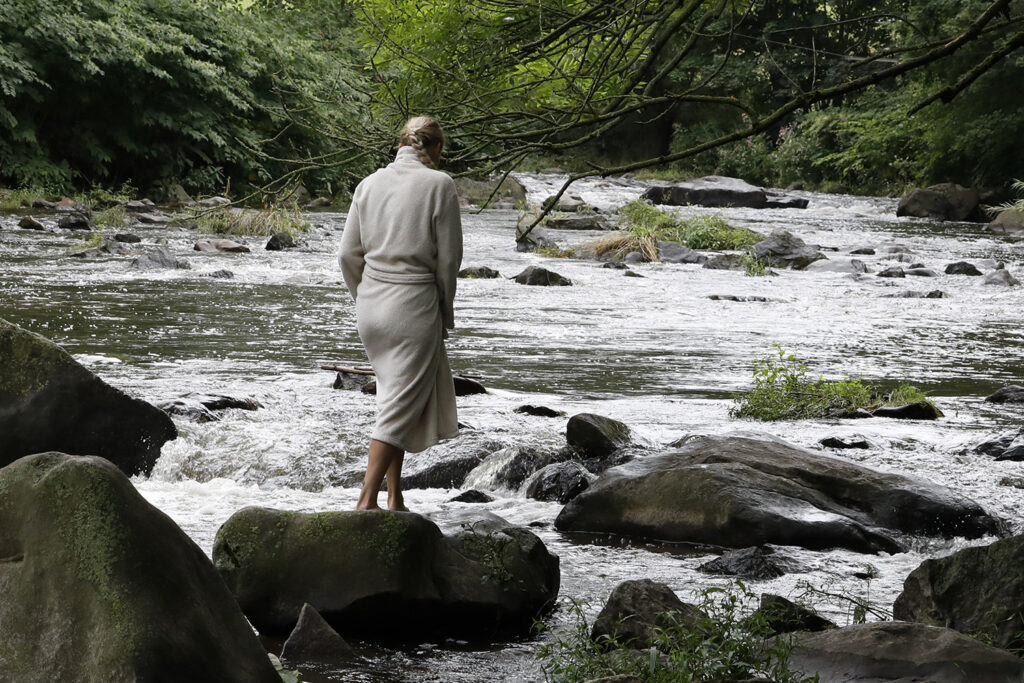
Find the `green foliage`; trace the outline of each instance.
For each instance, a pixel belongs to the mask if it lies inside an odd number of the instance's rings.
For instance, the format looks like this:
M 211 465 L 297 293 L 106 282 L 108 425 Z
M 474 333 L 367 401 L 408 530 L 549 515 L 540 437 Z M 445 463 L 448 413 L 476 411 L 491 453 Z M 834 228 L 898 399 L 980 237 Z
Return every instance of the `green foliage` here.
M 198 209 L 194 211 L 195 218 L 199 231 L 207 233 L 221 235 L 252 236 L 267 236 L 281 232 L 294 235 L 311 230 L 311 225 L 305 221 L 296 207 L 287 208 L 279 207 L 266 207 L 262 209 L 237 209 L 228 207 L 213 209 Z
M 88 237 L 69 248 L 69 251 L 78 251 L 95 248 L 101 245 L 105 239 L 101 232 L 93 232 Z
M 679 683 L 732 680 L 760 677 L 779 683 L 800 683 L 817 681 L 817 677 L 805 678 L 789 669 L 788 662 L 792 647 L 791 640 L 784 636 L 769 640 L 772 633 L 763 614 L 750 614 L 755 595 L 738 581 L 732 589 L 709 588 L 702 591 L 697 606 L 706 616 L 691 624 L 684 624 L 673 614 L 662 615 L 663 627 L 655 627 L 655 644 L 648 649 L 632 650 L 629 643 L 602 635 L 596 642 L 590 638 L 590 627 L 579 603 L 572 603 L 570 609 L 574 623 L 569 630 L 556 633 L 554 641 L 536 647 L 546 681 L 575 682 L 615 675 L 631 675 L 652 683 Z
M 122 205 L 116 205 L 98 212 L 93 219 L 96 225 L 114 228 L 124 228 L 129 224 L 127 211 Z
M 742 258 L 742 263 L 746 276 L 755 277 L 763 277 L 769 274 L 769 264 L 759 259 L 751 253 L 745 253 Z
M 37 188 L 24 188 L 20 189 L 0 189 L 0 210 L 12 210 L 30 206 L 33 200 L 43 198 L 47 194 L 44 190 Z
M 857 409 L 873 410 L 883 406 L 900 406 L 927 400 L 926 395 L 918 388 L 904 382 L 888 393 L 880 393 L 856 379 L 826 380 L 822 378 L 812 379 L 808 373 L 809 367 L 793 354 L 787 354 L 779 345 L 773 345 L 775 353 L 754 362 L 754 388 L 735 398 L 735 405 L 729 410 L 732 416 L 766 421 L 833 417 L 842 415 Z

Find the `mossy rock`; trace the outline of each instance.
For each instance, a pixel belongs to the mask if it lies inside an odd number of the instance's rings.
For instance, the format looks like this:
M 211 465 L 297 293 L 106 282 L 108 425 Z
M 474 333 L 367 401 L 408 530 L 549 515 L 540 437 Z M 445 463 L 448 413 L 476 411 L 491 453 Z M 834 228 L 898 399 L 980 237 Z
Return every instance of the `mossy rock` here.
M 131 397 L 106 383 L 78 363 L 64 349 L 42 337 L 0 318 L 0 467 L 23 456 L 50 450 L 83 455 L 98 455 L 111 461 L 127 474 L 149 473 L 159 456 L 162 444 L 177 437 L 177 431 L 171 419 L 162 411 L 146 402 Z
M 0 469 L 0 639 L 0 680 L 94 681 L 205 680 L 278 683 L 279 679 L 255 635 L 204 553 L 168 517 L 145 501 L 121 472 L 105 459 L 50 452 L 28 456 Z

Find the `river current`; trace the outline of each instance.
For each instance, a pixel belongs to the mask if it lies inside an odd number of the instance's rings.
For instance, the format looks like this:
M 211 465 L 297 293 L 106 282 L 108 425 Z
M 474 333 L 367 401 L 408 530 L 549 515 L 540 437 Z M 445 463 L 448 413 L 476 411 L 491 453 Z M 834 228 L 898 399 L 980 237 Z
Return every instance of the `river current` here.
M 783 227 L 838 260 L 859 246 L 875 247 L 876 256 L 857 256 L 875 273 L 908 257 L 940 273 L 937 277 L 896 279 L 781 270 L 772 278 L 673 264 L 637 264 L 638 279 L 587 261 L 548 258 L 514 251 L 515 210 L 464 211 L 465 265 L 496 268 L 503 279 L 459 281 L 455 329 L 447 344 L 453 370 L 480 378 L 490 393 L 458 399 L 464 435 L 439 449 L 533 447 L 554 450 L 564 445 L 565 418 L 529 417 L 513 411 L 522 404 L 539 404 L 572 414 L 591 411 L 626 422 L 641 443 L 655 449 L 688 434 L 766 432 L 815 450 L 823 437 L 864 437 L 871 448 L 828 453 L 885 471 L 920 477 L 952 488 L 1022 532 L 1024 491 L 999 482 L 1024 476 L 1022 463 L 998 462 L 970 451 L 979 441 L 1021 424 L 1022 407 L 992 405 L 982 398 L 1006 384 L 1024 384 L 1024 287 L 985 286 L 980 277 L 941 274 L 946 264 L 966 259 L 986 272 L 1002 261 L 1017 278 L 1024 276 L 1024 247 L 985 233 L 980 225 L 895 218 L 896 199 L 797 193 L 810 199 L 807 210 L 675 209 L 682 214 L 714 213 L 765 234 Z M 160 243 L 192 261 L 192 270 L 142 272 L 129 269 L 130 255 L 85 261 L 69 257 L 82 235 L 54 229 L 41 232 L 17 229 L 17 215 L 0 216 L 0 316 L 61 344 L 89 369 L 134 396 L 159 404 L 195 392 L 255 398 L 262 410 L 227 410 L 220 421 L 199 424 L 175 417 L 181 437 L 165 445 L 152 476 L 133 480 L 146 499 L 173 518 L 208 554 L 218 527 L 235 511 L 250 504 L 300 511 L 351 510 L 358 491 L 347 484 L 361 470 L 374 415 L 373 396 L 331 388 L 334 376 L 320 365 L 366 365 L 354 324 L 354 309 L 335 263 L 344 214 L 314 213 L 300 249 L 265 252 L 265 238 L 238 238 L 253 248 L 249 254 L 202 254 L 191 250 L 199 234 L 182 228 L 134 225 L 147 250 Z M 908 380 L 926 390 L 946 416 L 933 422 L 872 419 L 759 423 L 731 418 L 732 395 L 752 386 L 752 361 L 773 353 L 774 343 L 804 360 L 814 375 L 889 383 Z M 587 543 L 559 534 L 551 524 L 561 507 L 493 486 L 486 463 L 470 477 L 477 488 L 489 488 L 496 500 L 481 506 L 519 525 L 529 525 L 561 559 L 561 600 L 583 600 L 590 616 L 621 580 L 646 577 L 667 583 L 686 601 L 701 589 L 730 583 L 695 570 L 714 555 L 635 543 Z M 303 670 L 305 681 L 419 681 L 540 680 L 532 649 L 551 635 L 477 650 L 451 641 L 406 648 L 361 647 L 364 658 L 341 670 Z M 917 538 L 907 553 L 870 555 L 778 548 L 795 571 L 775 580 L 750 582 L 750 590 L 798 597 L 809 588 L 857 596 L 888 610 L 907 576 L 923 559 L 950 554 L 969 542 Z M 642 184 L 628 180 L 591 180 L 570 191 L 605 211 L 640 196 Z M 508 280 L 529 265 L 542 265 L 573 280 L 572 287 L 528 287 Z M 464 504 L 447 502 L 458 490 L 408 490 L 408 507 L 426 513 Z M 522 175 L 521 180 L 536 203 L 553 193 L 561 179 L 552 175 Z M 850 621 L 850 603 L 818 597 L 810 600 L 841 625 Z M 601 233 L 553 232 L 562 245 L 578 244 Z M 903 290 L 939 290 L 948 296 L 938 299 L 892 297 Z M 572 622 L 564 605 L 546 620 L 555 631 Z M 712 301 L 711 295 L 766 296 L 767 302 Z M 207 277 L 221 268 L 233 271 L 233 280 Z

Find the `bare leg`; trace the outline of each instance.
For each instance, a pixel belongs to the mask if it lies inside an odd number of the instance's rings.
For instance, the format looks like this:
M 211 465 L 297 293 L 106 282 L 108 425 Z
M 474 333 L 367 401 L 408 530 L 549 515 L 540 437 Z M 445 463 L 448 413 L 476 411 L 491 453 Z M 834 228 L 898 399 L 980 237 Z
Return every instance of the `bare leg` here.
M 371 510 L 380 509 L 376 500 L 385 475 L 391 467 L 394 460 L 398 459 L 398 470 L 400 474 L 401 461 L 405 454 L 402 450 L 381 441 L 371 440 L 369 448 L 368 464 L 356 509 L 361 510 Z
M 404 459 L 404 451 L 398 451 L 398 455 L 392 458 L 391 463 L 387 470 L 386 474 L 388 486 L 388 508 L 393 511 L 408 511 L 404 504 L 404 499 L 401 486 L 401 471 Z

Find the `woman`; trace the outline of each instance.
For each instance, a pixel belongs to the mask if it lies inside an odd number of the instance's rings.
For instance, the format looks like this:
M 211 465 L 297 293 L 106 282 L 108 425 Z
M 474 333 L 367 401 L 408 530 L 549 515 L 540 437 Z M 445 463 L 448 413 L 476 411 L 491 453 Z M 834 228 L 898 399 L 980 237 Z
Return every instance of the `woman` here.
M 377 498 L 385 475 L 388 482 L 388 509 L 406 511 L 401 488 L 401 470 L 405 452 L 419 452 L 458 432 L 453 382 L 443 341 L 454 325 L 453 302 L 462 254 L 462 237 L 458 198 L 453 179 L 436 169 L 443 146 L 443 133 L 437 122 L 427 117 L 410 118 L 400 134 L 400 144 L 395 161 L 364 179 L 356 188 L 342 238 L 340 262 L 346 284 L 356 302 L 357 329 L 376 375 L 378 415 L 369 446 L 368 466 L 356 508 L 360 510 L 379 509 Z

